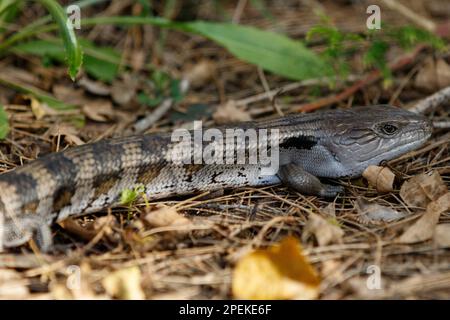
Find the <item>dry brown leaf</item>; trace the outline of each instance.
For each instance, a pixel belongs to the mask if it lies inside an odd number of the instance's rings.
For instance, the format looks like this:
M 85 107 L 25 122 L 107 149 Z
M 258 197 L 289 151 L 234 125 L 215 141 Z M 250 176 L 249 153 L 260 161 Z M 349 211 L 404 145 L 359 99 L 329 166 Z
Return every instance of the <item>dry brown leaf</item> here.
M 238 108 L 233 100 L 229 100 L 228 102 L 219 106 L 213 115 L 213 119 L 219 124 L 233 123 L 237 122 L 250 121 L 251 117 L 249 113 Z
M 73 126 L 69 124 L 65 123 L 60 123 L 54 126 L 53 126 L 48 130 L 47 134 L 54 137 L 59 136 L 64 136 L 65 141 L 71 145 L 83 145 L 85 142 L 78 137 L 79 130 Z
M 320 212 L 330 217 L 335 218 L 336 216 L 336 209 L 335 202 L 331 202 L 325 207 L 320 209 Z
M 418 88 L 429 92 L 433 92 L 441 89 L 446 87 L 450 85 L 450 67 L 445 60 L 441 59 L 436 60 L 432 57 L 428 57 L 425 61 L 422 67 L 416 75 L 414 85 Z
M 80 105 L 84 104 L 87 100 L 85 96 L 84 95 L 84 91 L 82 88 L 78 88 L 78 89 L 65 85 L 54 84 L 52 88 L 55 98 L 68 104 L 79 105 Z
M 111 215 L 106 215 L 108 216 L 99 217 L 83 226 L 81 226 L 76 218 L 73 219 L 69 218 L 59 222 L 59 225 L 71 233 L 76 235 L 85 240 L 91 241 L 99 232 L 103 232 L 104 236 L 108 237 L 109 240 L 113 240 L 114 230 L 113 232 L 112 226 L 117 222 L 115 218 Z
M 106 291 L 110 296 L 115 297 L 120 299 L 131 300 L 141 300 L 145 299 L 145 295 L 143 291 L 141 286 L 141 282 L 142 278 L 140 269 L 137 267 L 132 267 L 119 270 L 112 273 L 107 276 L 102 280 L 102 284 Z
M 434 237 L 434 241 L 437 247 L 442 248 L 446 248 L 450 247 L 450 223 L 448 224 L 440 224 L 436 226 Z
M 356 207 L 358 212 L 359 217 L 362 223 L 369 223 L 388 222 L 402 218 L 406 215 L 393 209 L 389 207 L 383 206 L 376 203 L 370 203 L 362 199 L 358 199 L 356 203 Z
M 425 173 L 415 176 L 408 180 L 404 182 L 400 190 L 400 195 L 403 200 L 409 206 L 413 206 L 426 207 L 430 201 L 435 200 L 447 192 L 447 187 L 442 178 L 437 171 L 433 171 L 429 173 Z
M 333 243 L 342 243 L 342 238 L 344 234 L 343 230 L 337 225 L 325 219 L 319 215 L 312 213 L 309 214 L 309 219 L 306 224 L 304 230 L 305 234 L 312 233 L 318 241 L 319 246 L 324 246 Z
M 378 192 L 382 193 L 389 192 L 393 191 L 393 185 L 395 177 L 394 173 L 388 168 L 379 166 L 371 165 L 366 168 L 362 175 L 365 179 L 366 178 L 371 186 L 375 187 Z
M 124 76 L 124 80 L 115 80 L 112 85 L 111 92 L 111 96 L 116 103 L 120 105 L 126 105 L 130 103 L 132 99 L 136 96 L 137 84 L 138 84 L 136 79 L 130 76 Z
M 82 106 L 82 111 L 89 119 L 100 122 L 104 122 L 113 117 L 113 109 L 112 104 L 109 100 L 100 99 L 94 100 Z
M 132 51 L 131 56 L 133 57 L 130 62 L 132 67 L 133 71 L 137 73 L 138 72 L 142 70 L 145 64 L 146 56 L 147 58 L 146 52 L 144 49 L 140 49 L 140 48 Z
M 272 246 L 267 249 L 257 250 L 250 253 L 245 256 L 238 261 L 233 272 L 232 281 L 232 292 L 234 297 L 238 299 L 314 299 L 318 297 L 319 291 L 320 280 L 316 271 L 303 254 L 301 245 L 297 239 L 293 237 L 288 237 L 278 244 Z
M 419 242 L 431 239 L 435 232 L 436 226 L 439 220 L 440 214 L 450 209 L 450 193 L 448 192 L 440 197 L 440 198 L 428 204 L 426 212 L 413 224 L 398 238 L 396 242 L 401 243 L 412 243 Z
M 209 81 L 211 80 L 214 74 L 215 69 L 215 65 L 212 61 L 208 60 L 203 60 L 189 67 L 188 68 L 185 73 L 184 78 L 188 80 L 191 87 L 196 88 L 203 86 Z
M 172 207 L 161 205 L 155 210 L 148 212 L 144 217 L 144 221 L 152 227 L 160 227 L 175 226 L 188 225 L 192 222 L 187 218 L 179 214 L 174 207 Z
M 444 87 L 450 86 L 450 67 L 444 59 L 438 59 L 436 63 L 437 82 L 438 88 L 439 89 L 446 88 Z
M 93 94 L 100 96 L 105 96 L 109 95 L 111 91 L 110 87 L 99 81 L 94 81 L 86 77 L 83 77 L 76 82 L 87 91 Z

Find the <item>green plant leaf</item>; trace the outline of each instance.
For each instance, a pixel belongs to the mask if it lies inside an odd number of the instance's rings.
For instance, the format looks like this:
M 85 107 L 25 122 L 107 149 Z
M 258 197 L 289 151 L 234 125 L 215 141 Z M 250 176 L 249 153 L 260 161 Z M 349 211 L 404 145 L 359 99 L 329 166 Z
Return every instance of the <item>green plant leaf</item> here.
M 106 47 L 98 47 L 88 40 L 80 39 L 80 43 L 82 44 L 85 51 L 84 58 L 84 68 L 89 75 L 99 80 L 110 82 L 114 80 L 118 73 L 120 61 L 120 54 L 112 48 Z M 35 40 L 16 45 L 12 50 L 24 54 L 32 54 L 37 56 L 50 58 L 60 62 L 64 62 L 64 49 L 62 43 L 58 41 L 42 40 Z
M 53 19 L 57 24 L 63 41 L 66 54 L 67 58 L 69 76 L 74 80 L 82 64 L 83 56 L 82 52 L 81 47 L 78 42 L 71 22 L 68 18 L 63 8 L 59 5 L 57 1 L 53 0 L 38 0 L 49 12 Z
M 3 105 L 0 105 L 0 139 L 4 139 L 7 135 L 8 134 L 10 129 L 9 124 L 8 116 L 5 110 L 4 109 Z
M 396 28 L 392 28 L 387 32 L 389 36 L 399 44 L 402 48 L 409 49 L 415 45 L 419 43 L 426 43 L 439 50 L 445 50 L 445 43 L 442 39 L 426 30 L 413 26 L 403 26 Z
M 232 54 L 241 59 L 259 66 L 266 70 L 279 74 L 292 79 L 299 80 L 332 75 L 332 69 L 317 55 L 305 47 L 301 42 L 293 40 L 284 35 L 268 31 L 260 30 L 254 27 L 223 23 L 218 23 L 201 21 L 189 22 L 172 22 L 166 19 L 157 17 L 143 17 L 124 16 L 120 17 L 103 17 L 83 19 L 81 22 L 83 26 L 102 24 L 129 25 L 142 24 L 150 24 L 158 26 L 202 35 L 214 41 L 228 49 Z
M 232 24 L 200 21 L 188 22 L 173 22 L 167 19 L 156 17 L 123 16 L 117 17 L 98 17 L 81 19 L 82 26 L 113 24 L 114 25 L 128 25 L 149 24 L 165 28 L 169 28 L 202 35 L 225 47 L 233 54 L 241 59 L 259 66 L 266 70 L 292 79 L 299 80 L 324 76 L 329 76 L 333 74 L 332 70 L 323 59 L 308 49 L 299 41 L 295 41 L 284 35 L 251 27 Z M 52 31 L 53 25 L 46 25 L 34 32 Z M 26 33 L 27 38 L 35 33 Z M 0 43 L 0 50 L 5 48 Z
M 14 20 L 20 10 L 23 6 L 23 2 L 15 0 L 3 0 L 1 1 L 0 2 L 0 32 L 3 32 L 7 29 L 2 26 Z
M 300 80 L 332 75 L 331 70 L 318 55 L 306 48 L 301 42 L 293 40 L 286 36 L 272 32 L 260 30 L 253 27 L 222 23 L 214 23 L 199 21 L 187 23 L 178 24 L 179 27 L 187 31 L 200 34 L 226 47 L 232 54 L 241 59 L 259 66 L 264 69 L 291 79 Z

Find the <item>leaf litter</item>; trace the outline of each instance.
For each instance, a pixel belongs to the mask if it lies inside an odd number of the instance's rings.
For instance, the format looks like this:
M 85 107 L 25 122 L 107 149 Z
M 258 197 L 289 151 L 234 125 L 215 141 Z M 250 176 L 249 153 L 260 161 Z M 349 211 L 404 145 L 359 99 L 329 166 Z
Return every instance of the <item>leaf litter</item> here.
M 448 192 L 450 160 L 447 135 L 441 130 L 422 148 L 372 172 L 366 179 L 338 181 L 346 186 L 346 194 L 330 202 L 319 198 L 300 195 L 281 186 L 232 190 L 211 199 L 191 197 L 136 203 L 97 214 L 75 218 L 53 228 L 56 251 L 50 256 L 32 251 L 32 245 L 0 254 L 0 292 L 7 293 L 2 297 L 84 299 L 141 299 L 172 298 L 195 299 L 254 298 L 300 299 L 409 298 L 448 298 L 450 265 Z M 55 112 L 51 100 L 37 99 L 2 87 L 1 101 L 9 117 L 10 132 L 1 147 L 2 169 L 10 169 L 37 156 L 74 145 L 123 134 L 133 122 L 151 112 L 159 99 L 172 98 L 178 101 L 169 111 L 149 128 L 147 132 L 168 131 L 176 127 L 188 126 L 191 120 L 203 119 L 209 125 L 276 116 L 271 92 L 293 84 L 266 71 L 262 78 L 253 65 L 242 62 L 208 40 L 171 31 L 163 52 L 158 54 L 144 29 L 136 28 L 132 35 L 125 30 L 102 32 L 108 26 L 98 26 L 92 40 L 113 41 L 115 36 L 125 38 L 121 48 L 126 54 L 130 47 L 123 44 L 140 40 L 146 48 L 134 65 L 124 54 L 123 67 L 135 65 L 137 84 L 126 87 L 129 82 L 117 74 L 116 64 L 107 74 L 110 81 L 100 81 L 91 74 L 101 74 L 102 70 L 81 77 L 75 84 L 65 78 L 65 67 L 59 64 L 44 68 L 33 59 L 9 72 L 16 75 L 15 83 L 42 92 L 52 90 L 53 96 L 66 104 L 77 104 L 79 108 Z M 361 89 L 348 100 L 336 102 L 332 107 L 381 103 L 396 97 L 395 105 L 412 104 L 426 92 L 446 84 L 449 57 L 438 56 L 430 63 L 417 64 L 408 71 L 396 72 L 393 87 L 382 87 L 381 82 Z M 296 112 L 298 105 L 328 94 L 332 88 L 315 84 L 313 88 L 303 82 L 277 98 L 277 107 L 286 114 Z M 321 22 L 309 12 L 276 9 L 276 18 L 291 37 L 302 37 L 308 28 L 299 27 L 298 20 L 310 25 Z M 158 93 L 147 63 L 151 53 L 152 68 L 161 68 L 171 81 L 184 76 L 193 83 L 181 101 L 169 83 Z M 326 6 L 337 26 L 359 27 L 351 8 L 342 12 L 327 2 Z M 368 266 L 378 266 L 382 274 L 380 290 L 368 290 Z M 242 24 L 267 26 L 267 20 L 256 12 L 247 9 Z M 79 288 L 69 287 L 74 275 L 70 266 L 79 266 L 83 276 Z M 398 14 L 385 11 L 384 19 L 390 23 L 403 23 Z M 446 107 L 433 111 L 433 119 L 448 121 Z M 109 99 L 111 104 L 95 105 L 96 100 Z M 250 276 L 252 287 L 243 285 Z M 116 94 L 121 90 L 127 91 L 123 96 Z

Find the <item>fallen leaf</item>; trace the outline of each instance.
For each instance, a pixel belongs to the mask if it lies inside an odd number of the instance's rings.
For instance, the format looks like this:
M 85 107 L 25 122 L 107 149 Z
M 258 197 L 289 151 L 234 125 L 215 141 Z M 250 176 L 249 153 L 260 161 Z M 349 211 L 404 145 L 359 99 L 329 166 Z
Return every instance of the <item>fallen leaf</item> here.
M 113 110 L 112 103 L 108 100 L 102 99 L 98 99 L 100 100 L 95 100 L 83 105 L 82 110 L 85 115 L 90 119 L 95 121 L 102 122 L 108 121 L 108 119 L 112 118 L 113 114 Z
M 240 299 L 314 299 L 318 297 L 319 291 L 320 280 L 316 271 L 303 254 L 301 245 L 297 239 L 293 237 L 288 237 L 279 243 L 268 248 L 254 251 L 241 258 L 237 263 L 232 275 L 232 293 L 235 298 Z
M 356 203 L 357 212 L 362 223 L 369 223 L 388 222 L 402 218 L 405 216 L 403 213 L 399 212 L 392 208 L 380 205 L 381 204 L 367 202 L 362 199 L 358 199 Z
M 414 86 L 418 88 L 429 92 L 433 92 L 441 89 L 446 87 L 450 85 L 450 67 L 444 59 L 438 59 L 436 60 L 432 57 L 428 57 L 425 61 L 423 65 L 419 70 L 415 78 Z
M 433 200 L 435 200 L 447 192 L 447 187 L 442 178 L 437 171 L 433 171 L 429 173 L 425 173 L 415 176 L 408 180 L 403 183 L 400 190 L 400 195 L 403 200 L 408 206 L 415 207 L 425 207 Z
M 96 95 L 102 96 L 106 96 L 110 94 L 111 92 L 110 87 L 109 87 L 102 82 L 98 81 L 94 81 L 86 77 L 82 77 L 81 79 L 77 81 L 78 84 L 89 92 Z
M 450 67 L 444 59 L 438 59 L 436 63 L 437 84 L 439 90 L 440 89 L 445 88 L 445 87 L 450 86 Z
M 60 123 L 54 126 L 53 126 L 48 130 L 47 135 L 55 137 L 60 136 L 64 136 L 65 141 L 71 145 L 82 145 L 86 143 L 78 137 L 79 130 L 73 126 L 69 124 L 65 123 Z
M 450 247 L 450 223 L 446 224 L 440 224 L 436 226 L 435 231 L 434 238 L 434 242 L 438 248 L 446 248 Z
M 325 207 L 320 210 L 320 212 L 330 217 L 335 218 L 336 216 L 335 202 L 331 202 Z
M 344 234 L 343 230 L 336 224 L 331 223 L 330 221 L 325 219 L 319 215 L 312 213 L 309 214 L 309 219 L 306 224 L 304 230 L 305 234 L 312 233 L 318 241 L 319 246 L 324 246 L 333 243 L 342 243 L 342 238 Z
M 184 78 L 188 80 L 191 87 L 196 88 L 206 85 L 212 78 L 214 74 L 215 70 L 215 65 L 212 61 L 208 60 L 202 60 L 195 64 L 188 67 L 185 73 Z
M 375 187 L 378 192 L 382 193 L 389 192 L 393 191 L 393 185 L 395 177 L 394 173 L 388 168 L 379 166 L 371 165 L 366 168 L 362 175 L 365 179 L 366 178 L 371 186 Z
M 137 50 L 133 50 L 130 56 L 132 56 L 133 57 L 130 62 L 131 62 L 131 66 L 134 72 L 138 73 L 138 72 L 142 70 L 145 64 L 146 57 L 146 53 L 145 49 L 135 49 Z
M 31 109 L 33 114 L 36 118 L 37 120 L 41 120 L 44 116 L 49 115 L 56 115 L 59 113 L 54 109 L 50 108 L 47 104 L 42 102 L 42 103 L 32 96 L 26 96 L 31 102 Z
M 122 80 L 115 80 L 112 85 L 111 92 L 111 96 L 116 103 L 120 105 L 126 105 L 130 103 L 132 99 L 136 96 L 136 92 L 138 83 L 134 77 L 128 75 Z
M 401 243 L 412 243 L 419 242 L 431 239 L 435 232 L 436 226 L 439 220 L 440 214 L 450 209 L 450 192 L 447 192 L 438 199 L 429 203 L 427 206 L 426 212 L 413 224 L 398 238 L 396 242 Z
M 219 106 L 212 116 L 215 121 L 219 124 L 233 123 L 237 122 L 250 121 L 252 116 L 246 111 L 242 110 L 238 108 L 233 100 L 229 100 L 228 102 Z
M 149 211 L 144 217 L 144 222 L 145 222 L 152 227 L 158 227 L 175 226 L 188 225 L 192 222 L 187 218 L 179 214 L 174 207 L 166 206 L 162 205 L 155 210 Z
M 82 88 L 78 88 L 78 89 L 65 85 L 54 84 L 52 88 L 55 98 L 68 104 L 76 105 L 80 105 L 84 104 L 87 100 L 85 96 L 84 95 L 84 91 Z
M 102 280 L 102 284 L 106 291 L 110 296 L 115 297 L 120 299 L 131 300 L 141 300 L 145 299 L 145 295 L 143 291 L 141 286 L 141 282 L 142 278 L 140 269 L 137 267 L 132 267 L 119 270 L 112 273 L 107 276 Z
M 109 215 L 107 216 L 99 217 L 83 226 L 80 224 L 76 218 L 73 219 L 69 218 L 59 222 L 59 225 L 71 233 L 76 235 L 85 240 L 89 241 L 98 235 L 99 232 L 103 232 L 104 237 L 106 237 L 110 240 L 114 240 L 114 232 L 112 227 L 117 221 L 113 216 Z

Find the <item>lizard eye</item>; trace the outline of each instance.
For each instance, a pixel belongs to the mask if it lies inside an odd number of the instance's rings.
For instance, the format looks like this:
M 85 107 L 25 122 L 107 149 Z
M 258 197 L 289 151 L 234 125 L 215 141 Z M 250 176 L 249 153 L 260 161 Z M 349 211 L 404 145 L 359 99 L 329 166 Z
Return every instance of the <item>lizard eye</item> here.
M 398 128 L 398 127 L 392 124 L 383 124 L 381 127 L 382 132 L 387 135 L 392 135 L 397 132 Z

